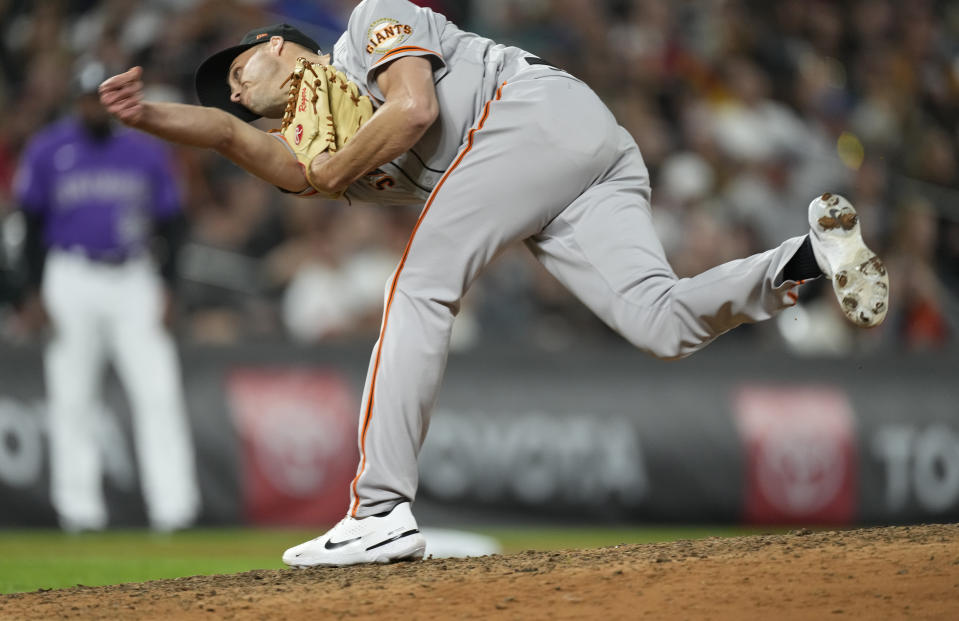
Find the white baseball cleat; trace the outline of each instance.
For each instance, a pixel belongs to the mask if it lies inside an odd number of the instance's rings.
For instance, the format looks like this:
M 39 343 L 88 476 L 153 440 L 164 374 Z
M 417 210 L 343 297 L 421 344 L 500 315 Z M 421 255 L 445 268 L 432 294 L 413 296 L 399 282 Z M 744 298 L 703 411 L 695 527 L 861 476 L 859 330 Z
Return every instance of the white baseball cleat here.
M 879 325 L 885 317 L 888 307 L 889 284 L 886 269 L 880 258 L 866 246 L 862 238 L 857 214 L 851 203 L 842 196 L 827 193 L 811 201 L 808 212 L 811 245 L 818 264 L 826 278 L 830 279 L 841 308 L 848 319 L 859 327 L 873 327 Z
M 389 514 L 358 519 L 347 516 L 324 535 L 289 549 L 283 554 L 282 561 L 291 567 L 302 568 L 318 566 L 342 566 L 369 563 L 387 563 L 403 560 L 418 560 L 423 558 L 427 542 L 420 532 L 408 502 L 397 505 Z

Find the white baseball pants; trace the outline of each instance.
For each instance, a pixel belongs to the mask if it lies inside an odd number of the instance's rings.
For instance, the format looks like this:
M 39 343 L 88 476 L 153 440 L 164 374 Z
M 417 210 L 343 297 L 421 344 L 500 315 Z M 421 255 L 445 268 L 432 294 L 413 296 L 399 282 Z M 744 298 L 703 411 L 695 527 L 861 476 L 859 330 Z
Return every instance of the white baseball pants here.
M 637 145 L 598 98 L 584 83 L 558 72 L 531 68 L 503 86 L 472 129 L 459 155 L 427 201 L 398 268 L 387 285 L 385 313 L 366 382 L 359 425 L 360 464 L 351 488 L 351 515 L 363 517 L 387 510 L 402 500 L 414 498 L 418 483 L 417 454 L 426 436 L 430 413 L 445 367 L 451 328 L 462 297 L 483 268 L 507 245 L 522 239 L 546 268 L 610 326 L 638 348 L 659 358 L 677 358 L 690 354 L 739 324 L 767 319 L 795 302 L 794 282 L 778 282 L 783 267 L 803 241 L 799 236 L 768 252 L 725 264 L 692 278 L 678 279 L 668 264 L 651 222 L 649 177 Z
M 43 299 L 55 332 L 45 354 L 45 373 L 49 404 L 52 502 L 65 529 L 98 529 L 107 526 L 108 517 L 103 494 L 101 450 L 110 450 L 98 443 L 96 418 L 101 408 L 101 386 L 105 361 L 111 359 L 131 403 L 135 448 L 137 452 L 141 485 L 151 526 L 162 531 L 190 525 L 199 512 L 199 498 L 191 436 L 183 398 L 179 363 L 172 339 L 162 324 L 163 300 L 161 282 L 148 259 L 135 259 L 119 265 L 96 263 L 79 254 L 51 251 L 46 262 L 43 286 Z

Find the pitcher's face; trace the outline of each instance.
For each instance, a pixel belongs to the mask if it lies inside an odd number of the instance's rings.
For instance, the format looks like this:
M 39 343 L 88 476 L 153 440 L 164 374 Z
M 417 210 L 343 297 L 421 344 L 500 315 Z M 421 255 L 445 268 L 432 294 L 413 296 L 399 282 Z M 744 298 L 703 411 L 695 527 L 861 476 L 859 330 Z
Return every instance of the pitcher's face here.
M 283 57 L 273 52 L 272 46 L 268 43 L 255 46 L 245 51 L 236 57 L 230 67 L 227 80 L 231 90 L 231 100 L 239 103 L 253 112 L 268 118 L 281 118 L 286 105 L 286 93 L 282 85 L 292 68 L 283 66 L 284 61 Z

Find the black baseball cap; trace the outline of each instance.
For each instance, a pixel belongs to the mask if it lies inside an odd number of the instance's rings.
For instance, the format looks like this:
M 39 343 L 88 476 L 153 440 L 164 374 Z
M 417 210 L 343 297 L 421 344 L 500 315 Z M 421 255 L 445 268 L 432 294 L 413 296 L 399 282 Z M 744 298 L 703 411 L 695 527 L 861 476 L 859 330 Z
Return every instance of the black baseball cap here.
M 235 58 L 247 49 L 269 41 L 272 36 L 279 36 L 286 40 L 303 46 L 313 51 L 320 51 L 320 46 L 314 40 L 289 24 L 281 23 L 251 30 L 244 36 L 239 45 L 228 48 L 214 54 L 201 63 L 195 72 L 195 88 L 199 101 L 205 106 L 216 107 L 231 113 L 248 123 L 261 117 L 260 116 L 230 99 L 230 90 L 227 80 L 229 68 Z

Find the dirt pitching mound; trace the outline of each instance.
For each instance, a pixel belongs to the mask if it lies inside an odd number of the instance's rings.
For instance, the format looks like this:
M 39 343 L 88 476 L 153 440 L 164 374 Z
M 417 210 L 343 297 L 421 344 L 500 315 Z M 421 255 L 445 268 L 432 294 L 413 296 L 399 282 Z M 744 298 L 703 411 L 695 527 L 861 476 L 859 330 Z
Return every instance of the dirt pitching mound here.
M 586 551 L 535 552 L 464 559 L 437 559 L 392 565 L 304 570 L 261 570 L 232 575 L 203 576 L 103 587 L 85 587 L 0 596 L 0 619 L 256 619 L 317 618 L 441 620 L 454 618 L 549 619 L 671 619 L 683 618 L 736 619 L 887 619 L 892 618 L 959 619 L 959 525 L 933 525 L 830 532 L 798 531 L 788 535 L 717 538 L 661 544 L 628 544 Z

